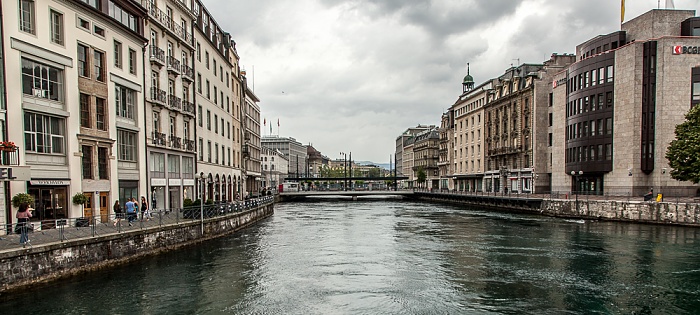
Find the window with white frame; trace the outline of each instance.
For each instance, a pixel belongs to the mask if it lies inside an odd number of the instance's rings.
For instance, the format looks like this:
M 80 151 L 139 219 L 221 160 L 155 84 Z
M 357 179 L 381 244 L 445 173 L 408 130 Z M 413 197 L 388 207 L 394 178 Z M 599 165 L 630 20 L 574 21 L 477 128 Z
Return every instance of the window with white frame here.
M 125 87 L 115 84 L 115 102 L 118 116 L 129 119 L 134 120 L 135 108 L 135 91 Z
M 157 178 L 164 178 L 165 176 L 165 154 L 161 153 L 152 152 L 150 162 L 151 160 L 150 170 L 151 176 Z
M 77 48 L 77 56 L 78 74 L 83 77 L 90 77 L 89 66 L 89 48 L 86 46 L 78 43 Z
M 117 134 L 118 158 L 121 161 L 137 162 L 137 150 L 136 146 L 137 140 L 136 141 L 137 134 L 126 130 L 117 129 Z
M 33 0 L 19 0 L 19 27 L 20 31 L 26 32 L 28 33 L 35 34 L 35 20 L 34 22 L 35 14 L 35 5 Z
M 116 40 L 114 42 L 114 66 L 117 68 L 121 69 L 122 67 L 123 62 L 122 57 L 122 43 Z
M 180 156 L 178 155 L 170 155 L 169 153 L 168 158 L 168 178 L 180 178 Z
M 184 178 L 192 178 L 192 174 L 194 173 L 194 162 L 193 158 L 189 157 L 184 157 L 183 155 L 182 160 L 182 173 Z
M 53 10 L 50 10 L 50 28 L 51 42 L 61 45 L 65 44 L 64 43 L 63 26 L 63 14 Z
M 31 60 L 22 57 L 22 80 L 23 92 L 24 94 L 56 101 L 63 101 L 63 88 L 64 74 L 62 69 L 57 68 Z
M 28 152 L 55 154 L 64 154 L 65 119 L 36 113 L 26 112 L 24 116 L 25 147 Z

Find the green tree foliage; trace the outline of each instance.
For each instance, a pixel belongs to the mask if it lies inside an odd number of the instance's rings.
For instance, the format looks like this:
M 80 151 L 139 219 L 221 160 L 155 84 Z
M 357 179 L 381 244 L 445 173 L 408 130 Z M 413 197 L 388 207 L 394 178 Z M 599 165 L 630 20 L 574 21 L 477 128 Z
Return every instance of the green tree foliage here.
M 681 181 L 690 181 L 696 184 L 700 181 L 700 106 L 694 106 L 686 115 L 686 121 L 681 124 L 676 126 L 675 131 L 676 139 L 671 142 L 666 152 L 666 157 L 669 162 L 671 170 L 670 174 L 672 178 Z
M 419 167 L 418 171 L 417 172 L 417 182 L 422 186 L 426 181 L 427 175 L 423 167 Z

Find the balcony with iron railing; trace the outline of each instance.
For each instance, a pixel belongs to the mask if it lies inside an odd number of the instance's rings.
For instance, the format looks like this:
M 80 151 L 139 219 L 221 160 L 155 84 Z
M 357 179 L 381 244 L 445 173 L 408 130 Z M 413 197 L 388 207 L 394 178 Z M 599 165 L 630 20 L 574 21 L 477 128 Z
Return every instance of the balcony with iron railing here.
M 195 116 L 195 107 L 194 103 L 190 102 L 186 100 L 183 100 L 182 103 L 182 112 L 187 115 L 189 115 L 193 117 Z
M 167 70 L 175 74 L 180 74 L 181 69 L 180 62 L 179 60 L 172 56 L 168 56 L 166 60 L 167 62 Z
M 154 145 L 165 146 L 166 144 L 166 134 L 155 131 L 153 132 L 152 133 L 152 142 Z
M 172 135 L 169 136 L 170 142 L 170 147 L 176 149 L 181 149 L 182 147 L 181 137 L 176 137 Z
M 162 105 L 165 105 L 167 101 L 167 95 L 166 91 L 162 90 L 157 87 L 151 87 L 150 95 L 150 100 L 153 104 L 154 103 Z
M 8 141 L 9 142 L 0 142 L 0 165 L 11 166 L 16 166 L 20 165 L 19 147 Z
M 196 144 L 194 140 L 192 140 L 184 139 L 184 149 L 189 152 L 195 152 L 196 150 Z
M 149 52 L 150 50 L 150 61 L 154 64 L 161 66 L 165 65 L 165 54 L 164 50 L 156 46 L 151 46 Z
M 183 80 L 187 80 L 191 82 L 195 81 L 194 80 L 194 73 L 193 68 L 183 63 L 180 66 L 182 77 Z
M 193 38 L 192 34 L 188 33 L 186 29 L 176 23 L 168 14 L 157 7 L 155 1 L 146 0 L 142 0 L 142 6 L 147 9 L 149 16 L 156 22 L 165 28 L 169 32 L 180 39 L 192 48 L 193 46 Z
M 182 107 L 181 98 L 178 97 L 174 95 L 168 95 L 168 105 L 170 109 L 180 111 L 182 110 Z

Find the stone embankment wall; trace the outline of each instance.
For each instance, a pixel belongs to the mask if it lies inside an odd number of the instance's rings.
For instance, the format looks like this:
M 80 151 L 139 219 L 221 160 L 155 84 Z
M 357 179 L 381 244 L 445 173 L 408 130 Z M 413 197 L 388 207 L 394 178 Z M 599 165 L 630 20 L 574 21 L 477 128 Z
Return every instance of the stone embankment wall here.
M 696 203 L 643 202 L 635 201 L 600 201 L 594 200 L 582 201 L 578 200 L 578 210 L 576 207 L 576 201 L 572 200 L 543 200 L 540 209 L 542 213 L 555 216 L 580 218 L 585 219 L 597 219 L 621 221 L 628 221 L 644 223 L 667 224 L 675 224 L 693 226 L 700 226 L 700 204 Z
M 49 244 L 0 253 L 0 292 L 7 291 L 89 271 L 128 262 L 132 260 L 230 234 L 246 227 L 272 215 L 274 211 L 274 204 L 267 204 L 252 210 L 204 220 L 204 234 L 201 233 L 201 221 L 195 221 L 185 224 L 156 227 L 122 233 Z
M 588 220 L 605 220 L 660 224 L 673 224 L 700 227 L 700 203 L 645 202 L 641 201 L 589 200 L 557 199 L 518 198 L 488 196 L 473 196 L 421 193 L 415 197 L 426 201 L 454 203 L 478 207 L 482 207 L 527 213 Z

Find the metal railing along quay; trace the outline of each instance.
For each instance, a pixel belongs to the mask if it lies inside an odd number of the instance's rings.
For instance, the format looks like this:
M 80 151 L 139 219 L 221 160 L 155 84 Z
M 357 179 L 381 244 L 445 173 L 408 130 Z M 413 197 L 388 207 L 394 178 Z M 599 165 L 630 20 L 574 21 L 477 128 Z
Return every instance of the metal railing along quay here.
M 656 202 L 658 194 L 662 194 L 660 201 L 668 203 L 683 203 L 696 204 L 700 203 L 700 197 L 691 196 L 674 193 L 671 189 L 661 190 L 656 190 L 653 194 L 652 200 L 644 200 L 644 195 L 638 195 L 629 193 L 613 194 L 609 193 L 603 194 L 598 194 L 590 192 L 553 191 L 541 193 L 518 192 L 504 191 L 495 192 L 483 191 L 467 191 L 440 189 L 410 188 L 415 192 L 451 195 L 476 196 L 485 196 L 505 198 L 526 198 L 548 200 L 555 200 L 578 199 L 584 201 L 614 201 L 637 202 Z M 664 197 L 664 193 L 670 194 Z
M 123 213 L 119 216 L 113 212 L 105 216 L 100 215 L 91 217 L 69 218 L 31 222 L 33 227 L 28 228 L 29 246 L 38 246 L 51 243 L 72 241 L 79 239 L 93 238 L 107 235 L 124 233 L 158 227 L 185 224 L 202 221 L 206 219 L 224 216 L 271 204 L 275 201 L 271 195 L 258 198 L 229 203 L 208 204 L 177 209 L 159 209 L 150 212 L 150 216 L 144 216 L 143 212 L 138 212 L 130 223 L 129 214 Z M 0 252 L 11 250 L 21 249 L 26 246 L 20 243 L 20 234 L 15 233 L 17 226 L 13 224 L 6 224 L 0 236 Z

